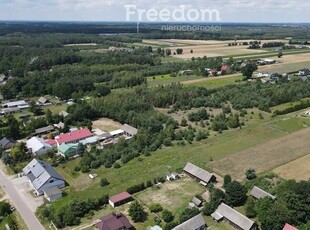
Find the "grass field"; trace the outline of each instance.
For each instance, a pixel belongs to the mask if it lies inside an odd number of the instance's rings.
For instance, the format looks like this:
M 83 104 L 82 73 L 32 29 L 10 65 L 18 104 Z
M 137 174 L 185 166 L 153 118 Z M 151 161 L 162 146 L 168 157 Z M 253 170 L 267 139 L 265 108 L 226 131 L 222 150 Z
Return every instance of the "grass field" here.
M 159 203 L 165 209 L 167 209 L 177 216 L 189 206 L 188 204 L 195 195 L 201 194 L 207 190 L 193 179 L 186 177 L 179 180 L 164 183 L 158 188 L 154 187 L 145 191 L 141 192 L 137 195 L 135 197 L 148 207 L 155 203 Z
M 93 121 L 93 123 L 92 128 L 94 129 L 98 128 L 102 130 L 103 131 L 107 132 L 119 129 L 122 125 L 120 123 L 110 119 L 106 118 L 101 118 L 95 121 Z
M 242 81 L 243 77 L 239 75 L 230 75 L 232 76 L 214 77 L 206 78 L 194 80 L 184 81 L 182 83 L 187 86 L 194 86 L 211 88 L 215 88 L 222 87 L 228 85 L 236 84 L 240 84 L 245 83 Z
M 203 79 L 201 77 L 193 75 L 185 75 L 173 77 L 170 76 L 170 74 L 165 74 L 167 75 L 162 75 L 154 76 L 155 78 L 154 80 L 153 77 L 149 77 L 147 78 L 147 82 L 149 86 L 163 85 L 173 83 L 188 81 L 199 79 Z
M 285 179 L 294 179 L 299 181 L 302 180 L 309 180 L 310 178 L 310 166 L 309 168 L 310 162 L 310 151 L 309 149 L 309 154 L 300 158 L 283 165 L 276 168 L 273 171 L 279 175 L 281 177 Z
M 216 172 L 222 175 L 229 174 L 235 178 L 239 178 L 243 179 L 245 177 L 244 173 L 247 169 L 252 168 L 256 170 L 259 173 L 274 169 L 276 167 L 296 159 L 305 155 L 309 153 L 310 145 L 310 128 L 307 128 L 300 131 L 278 138 L 271 140 L 267 142 L 229 156 L 223 159 L 210 163 L 209 166 Z
M 305 101 L 310 100 L 310 98 L 303 98 L 305 99 L 301 99 L 300 101 L 285 103 L 277 106 L 271 107 L 271 111 L 273 112 L 277 110 L 281 111 L 282 110 L 292 107 L 299 104 L 303 101 Z

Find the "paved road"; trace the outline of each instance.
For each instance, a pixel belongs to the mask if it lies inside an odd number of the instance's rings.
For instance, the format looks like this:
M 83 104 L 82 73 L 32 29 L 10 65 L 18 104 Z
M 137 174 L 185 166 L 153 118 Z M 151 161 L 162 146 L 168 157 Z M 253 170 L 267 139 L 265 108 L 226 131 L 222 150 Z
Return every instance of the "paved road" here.
M 41 224 L 36 217 L 29 207 L 28 207 L 26 202 L 24 202 L 19 193 L 11 181 L 5 173 L 0 169 L 0 184 L 3 189 L 6 193 L 14 205 L 14 206 L 21 215 L 30 230 L 44 230 L 43 226 Z

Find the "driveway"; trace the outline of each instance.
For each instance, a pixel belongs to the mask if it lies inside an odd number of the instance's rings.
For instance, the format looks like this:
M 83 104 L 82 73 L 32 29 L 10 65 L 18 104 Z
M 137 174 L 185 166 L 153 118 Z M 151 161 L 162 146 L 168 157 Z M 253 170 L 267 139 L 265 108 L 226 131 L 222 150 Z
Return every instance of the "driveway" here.
M 21 215 L 25 222 L 27 226 L 30 230 L 45 230 L 41 224 L 35 216 L 34 212 L 39 202 L 30 195 L 27 191 L 27 186 L 25 183 L 25 177 L 21 178 L 12 179 L 12 177 L 8 176 L 0 168 L 0 184 L 3 189 L 6 193 L 8 197 Z

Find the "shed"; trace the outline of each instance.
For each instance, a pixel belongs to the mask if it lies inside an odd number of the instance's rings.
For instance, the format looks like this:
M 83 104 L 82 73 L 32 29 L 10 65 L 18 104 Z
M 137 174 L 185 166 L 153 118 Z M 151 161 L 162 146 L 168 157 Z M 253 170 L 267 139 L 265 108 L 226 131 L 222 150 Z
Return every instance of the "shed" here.
M 188 162 L 184 168 L 185 169 L 183 169 L 185 173 L 194 178 L 207 184 L 211 183 L 209 182 L 215 182 L 216 180 L 216 176 L 215 178 L 214 174 L 210 173 L 203 169 L 193 164 Z
M 135 128 L 127 124 L 124 124 L 120 129 L 124 131 L 124 134 L 128 137 L 132 137 L 138 133 L 138 130 Z
M 132 200 L 132 196 L 127 192 L 122 192 L 124 193 L 121 193 L 117 195 L 110 197 L 109 202 L 109 204 L 113 207 L 115 207 L 120 206 L 129 202 Z
M 57 200 L 61 198 L 62 198 L 62 191 L 57 187 L 50 187 L 52 188 L 48 188 L 43 190 L 44 196 L 49 202 L 52 202 Z
M 227 221 L 232 225 L 242 230 L 255 230 L 257 229 L 257 225 L 250 219 L 240 213 L 226 204 L 223 203 L 219 205 L 215 212 L 210 215 L 217 221 L 223 220 L 223 219 Z
M 256 199 L 261 199 L 266 197 L 270 197 L 273 200 L 277 199 L 276 198 L 276 197 L 272 195 L 267 192 L 256 186 L 254 186 L 250 193 L 250 195 Z
M 51 132 L 55 129 L 54 128 L 53 126 L 47 126 L 45 127 L 39 128 L 35 130 L 35 135 L 46 134 Z
M 191 207 L 200 207 L 202 205 L 202 201 L 196 197 L 194 197 L 189 204 Z
M 4 139 L 3 137 L 0 141 L 0 145 L 4 151 L 5 150 L 12 148 L 17 142 L 14 140 L 13 139 L 4 137 Z
M 298 229 L 291 225 L 287 223 L 286 223 L 283 229 L 284 230 L 298 230 Z
M 174 228 L 172 229 L 175 230 L 202 230 L 206 229 L 207 225 L 202 215 L 203 214 L 198 214 L 198 215 L 182 223 Z

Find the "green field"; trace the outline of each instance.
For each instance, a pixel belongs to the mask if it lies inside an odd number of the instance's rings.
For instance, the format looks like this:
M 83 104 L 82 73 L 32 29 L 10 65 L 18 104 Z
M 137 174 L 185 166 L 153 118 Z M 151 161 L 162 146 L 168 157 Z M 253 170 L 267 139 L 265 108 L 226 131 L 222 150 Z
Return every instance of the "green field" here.
M 201 77 L 193 75 L 185 75 L 173 77 L 170 76 L 170 74 L 165 74 L 167 75 L 160 75 L 152 77 L 148 77 L 147 80 L 148 85 L 150 86 L 163 85 L 167 84 L 180 82 L 187 81 L 191 80 L 200 79 Z
M 227 85 L 238 84 L 242 84 L 245 82 L 241 80 L 244 78 L 241 76 L 231 76 L 233 77 L 219 78 L 215 78 L 217 77 L 211 78 L 207 78 L 203 81 L 197 82 L 182 82 L 187 86 L 194 86 L 212 88 L 217 88 L 222 87 Z
M 310 61 L 306 61 L 304 62 L 290 63 L 284 64 L 280 64 L 272 66 L 271 65 L 268 69 L 269 72 L 275 72 L 281 74 L 295 72 L 301 69 L 305 68 L 309 68 L 310 66 Z

